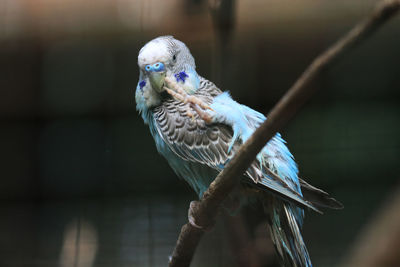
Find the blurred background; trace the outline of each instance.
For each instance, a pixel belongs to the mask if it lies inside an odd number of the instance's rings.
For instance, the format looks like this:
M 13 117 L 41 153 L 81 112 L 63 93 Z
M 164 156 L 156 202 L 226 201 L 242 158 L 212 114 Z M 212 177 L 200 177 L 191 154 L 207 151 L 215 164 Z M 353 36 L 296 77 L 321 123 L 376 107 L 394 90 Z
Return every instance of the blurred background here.
M 162 157 L 158 155 L 150 133 L 135 109 L 134 92 L 138 79 L 137 56 L 139 49 L 148 41 L 160 35 L 173 35 L 187 44 L 195 58 L 199 74 L 213 81 L 224 90 L 229 90 L 235 99 L 266 114 L 314 58 L 368 14 L 377 0 L 233 0 L 229 1 L 205 0 L 0 0 L 0 266 L 165 266 L 175 244 L 180 228 L 187 220 L 187 206 L 196 196 L 184 182 L 176 177 Z M 354 50 L 348 53 L 313 84 L 320 90 L 282 132 L 300 168 L 300 175 L 312 184 L 327 191 L 345 205 L 345 210 L 327 212 L 323 215 L 306 212 L 304 238 L 315 266 L 344 266 L 362 244 L 362 236 L 375 219 L 379 219 L 393 196 L 399 183 L 400 129 L 400 19 L 399 15 Z M 192 266 L 278 266 L 261 210 L 251 207 L 235 218 L 221 217 L 215 229 L 205 235 L 196 253 Z M 379 266 L 395 266 L 391 261 Z

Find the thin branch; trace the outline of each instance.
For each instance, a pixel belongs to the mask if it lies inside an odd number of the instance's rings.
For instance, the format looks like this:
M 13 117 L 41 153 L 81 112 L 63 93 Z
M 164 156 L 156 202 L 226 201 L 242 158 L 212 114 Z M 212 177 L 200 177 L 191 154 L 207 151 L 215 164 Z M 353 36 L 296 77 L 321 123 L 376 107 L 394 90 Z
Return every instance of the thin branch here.
M 400 0 L 392 0 L 390 1 L 383 1 L 379 3 L 368 18 L 358 24 L 348 33 L 322 54 L 316 58 L 300 77 L 281 99 L 267 116 L 268 118 L 241 147 L 233 158 L 211 184 L 199 202 L 192 202 L 189 211 L 190 215 L 195 219 L 196 224 L 201 226 L 205 229 L 213 225 L 221 204 L 238 183 L 241 176 L 255 159 L 260 150 L 265 146 L 266 140 L 270 140 L 278 130 L 282 129 L 286 124 L 296 113 L 305 102 L 309 99 L 316 89 L 312 83 L 320 74 L 324 70 L 347 51 L 352 48 L 378 29 L 381 25 L 393 16 L 400 8 Z M 195 227 L 192 224 L 188 223 L 183 226 L 175 248 L 171 257 L 169 267 L 184 266 L 189 266 L 195 250 L 204 232 L 203 230 Z

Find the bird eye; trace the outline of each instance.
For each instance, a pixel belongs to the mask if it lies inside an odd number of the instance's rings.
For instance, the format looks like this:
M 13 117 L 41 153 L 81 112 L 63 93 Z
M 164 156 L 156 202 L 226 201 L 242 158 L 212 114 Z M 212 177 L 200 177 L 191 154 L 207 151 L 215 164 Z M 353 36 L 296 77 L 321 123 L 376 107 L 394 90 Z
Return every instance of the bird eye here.
M 151 66 L 150 65 L 146 65 L 145 67 L 146 71 L 150 71 L 151 70 Z
M 173 61 L 176 61 L 176 54 L 174 54 L 173 57 Z

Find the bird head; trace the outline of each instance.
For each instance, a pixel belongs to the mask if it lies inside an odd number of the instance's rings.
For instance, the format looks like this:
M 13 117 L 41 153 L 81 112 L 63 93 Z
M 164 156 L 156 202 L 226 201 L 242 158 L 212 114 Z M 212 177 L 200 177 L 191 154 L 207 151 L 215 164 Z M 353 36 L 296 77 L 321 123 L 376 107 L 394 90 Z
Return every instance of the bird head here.
M 194 59 L 186 45 L 182 42 L 173 38 L 172 36 L 161 36 L 150 41 L 139 51 L 138 60 L 138 64 L 140 72 L 139 79 L 136 90 L 136 96 L 137 109 L 142 112 L 160 104 L 164 95 L 165 77 L 175 80 L 189 95 L 193 93 L 199 88 L 199 77 L 195 70 L 196 67 Z

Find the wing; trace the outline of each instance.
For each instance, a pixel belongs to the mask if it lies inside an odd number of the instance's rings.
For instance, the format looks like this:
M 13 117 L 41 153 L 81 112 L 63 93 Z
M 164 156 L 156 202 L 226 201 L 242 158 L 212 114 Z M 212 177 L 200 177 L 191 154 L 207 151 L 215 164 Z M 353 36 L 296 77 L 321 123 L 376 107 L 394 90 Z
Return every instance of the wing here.
M 171 150 L 177 155 L 184 160 L 204 164 L 216 170 L 221 170 L 229 159 L 233 156 L 232 151 L 228 152 L 229 145 L 232 137 L 232 131 L 231 127 L 220 123 L 208 125 L 195 113 L 195 118 L 188 117 L 186 113 L 189 108 L 189 105 L 173 99 L 166 99 L 162 105 L 155 108 L 153 112 L 154 121 L 159 135 Z M 207 103 L 211 102 L 214 94 L 220 93 L 216 90 L 208 93 L 203 92 L 197 96 Z
M 219 123 L 207 124 L 195 114 L 194 120 L 186 115 L 189 105 L 170 98 L 165 100 L 162 104 L 153 110 L 153 114 L 154 124 L 159 135 L 167 146 L 178 156 L 183 160 L 202 164 L 221 172 L 226 164 L 233 156 L 241 144 L 240 139 L 232 144 L 233 130 L 229 124 Z M 313 205 L 303 199 L 301 195 L 294 190 L 277 175 L 267 168 L 265 164 L 261 167 L 258 161 L 255 161 L 246 172 L 245 175 L 250 178 L 249 182 L 263 187 L 282 198 L 296 203 L 302 207 L 308 207 L 319 212 Z M 200 98 L 206 103 L 211 104 L 214 98 L 222 92 L 210 82 L 205 82 L 200 84 L 200 89 L 196 92 L 196 96 Z

